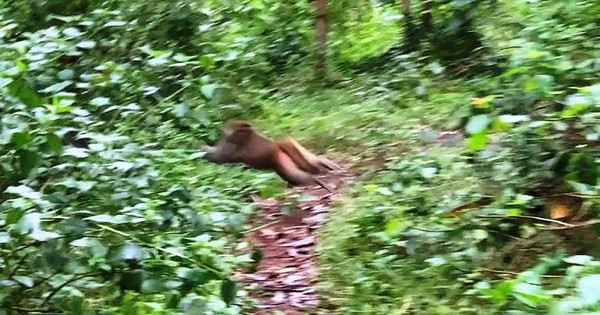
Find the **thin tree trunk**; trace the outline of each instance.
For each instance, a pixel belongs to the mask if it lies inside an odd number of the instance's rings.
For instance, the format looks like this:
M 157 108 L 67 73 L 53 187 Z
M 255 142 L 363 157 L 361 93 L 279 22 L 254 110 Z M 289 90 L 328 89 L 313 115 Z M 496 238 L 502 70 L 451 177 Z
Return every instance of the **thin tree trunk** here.
M 424 0 L 422 4 L 421 17 L 422 25 L 422 29 L 425 36 L 428 36 L 433 27 L 432 22 L 432 14 L 433 0 Z
M 316 75 L 318 79 L 325 79 L 327 74 L 327 35 L 328 31 L 327 4 L 327 0 L 314 0 L 315 5 L 316 9 L 315 26 L 315 36 L 316 46 L 315 53 L 316 65 L 315 63 L 316 71 Z
M 402 0 L 401 5 L 402 12 L 403 16 L 404 26 L 403 24 L 404 36 L 404 42 L 403 46 L 405 52 L 411 52 L 417 49 L 418 42 L 416 28 L 412 20 L 410 9 L 410 4 L 411 6 L 410 0 Z

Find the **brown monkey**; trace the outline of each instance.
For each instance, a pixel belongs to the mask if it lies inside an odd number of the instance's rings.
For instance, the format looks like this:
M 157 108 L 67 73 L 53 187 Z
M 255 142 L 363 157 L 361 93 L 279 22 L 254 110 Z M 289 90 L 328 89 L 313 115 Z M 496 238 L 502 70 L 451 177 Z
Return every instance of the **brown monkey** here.
M 255 130 L 248 121 L 228 121 L 223 128 L 223 135 L 214 147 L 205 146 L 206 158 L 211 161 L 219 164 L 228 163 L 243 163 L 252 168 L 274 171 L 291 185 L 298 186 L 317 184 L 329 190 L 315 175 L 324 174 L 327 170 L 342 169 L 327 159 L 316 156 L 304 148 L 291 138 L 274 141 Z

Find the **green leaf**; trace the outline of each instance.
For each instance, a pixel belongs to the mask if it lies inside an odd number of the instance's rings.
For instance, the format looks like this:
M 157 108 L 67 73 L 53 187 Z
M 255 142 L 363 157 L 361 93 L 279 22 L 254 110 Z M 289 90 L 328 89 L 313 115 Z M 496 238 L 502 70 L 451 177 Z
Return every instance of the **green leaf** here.
M 396 236 L 400 234 L 404 228 L 404 224 L 402 223 L 403 221 L 399 219 L 393 219 L 389 221 L 388 221 L 385 228 L 385 232 L 390 236 Z
M 535 307 L 547 298 L 541 286 L 527 283 L 517 283 L 513 289 L 513 294 L 518 300 L 527 305 L 531 307 Z
M 236 297 L 236 283 L 229 279 L 227 279 L 223 281 L 221 288 L 221 296 L 223 300 L 227 305 L 231 305 L 234 301 Z
M 204 55 L 200 57 L 200 64 L 204 69 L 208 69 L 214 65 L 215 63 L 215 62 L 214 58 Z
M 46 135 L 46 141 L 45 143 L 46 147 L 46 151 L 59 155 L 63 152 L 63 147 L 61 138 L 57 135 L 53 133 L 50 133 Z
M 482 133 L 475 134 L 469 137 L 467 141 L 467 148 L 471 151 L 475 151 L 482 150 L 487 144 L 488 139 L 487 137 L 487 133 L 485 132 L 480 132 Z
M 38 166 L 41 160 L 40 154 L 36 152 L 28 150 L 20 150 L 17 152 L 20 169 L 19 170 L 22 176 L 27 177 L 32 170 Z
M 491 120 L 488 116 L 489 115 L 485 115 L 481 114 L 483 115 L 478 115 L 470 117 L 468 122 L 465 128 L 467 133 L 470 134 L 476 134 L 480 133 L 485 130 L 486 130 L 487 126 L 490 124 Z
M 31 108 L 32 107 L 38 107 L 43 104 L 43 101 L 38 95 L 25 81 L 21 79 L 14 80 L 7 86 L 8 92 L 14 97 L 18 99 L 27 106 Z
M 18 149 L 26 147 L 31 141 L 31 138 L 30 133 L 26 132 L 22 131 L 24 132 L 18 132 L 12 133 L 10 140 L 11 143 Z
M 201 285 L 206 283 L 210 280 L 207 271 L 201 268 L 183 268 L 178 271 L 179 277 L 185 280 L 186 283 L 191 284 L 195 286 Z

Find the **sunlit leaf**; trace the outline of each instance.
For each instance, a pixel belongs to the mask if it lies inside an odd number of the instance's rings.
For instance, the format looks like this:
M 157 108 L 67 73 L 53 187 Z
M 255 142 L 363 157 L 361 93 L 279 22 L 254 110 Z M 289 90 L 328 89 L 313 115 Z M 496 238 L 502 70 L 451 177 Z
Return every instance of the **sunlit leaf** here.
M 403 225 L 402 220 L 396 219 L 391 219 L 393 220 L 388 221 L 385 228 L 385 232 L 391 236 L 395 236 L 400 234 L 404 228 L 404 223 Z
M 107 223 L 118 224 L 125 223 L 126 221 L 124 217 L 125 216 L 120 215 L 114 216 L 107 214 L 99 214 L 101 215 L 97 215 L 84 218 L 84 220 L 102 223 Z
M 425 262 L 429 263 L 430 265 L 434 267 L 439 266 L 446 264 L 446 259 L 440 256 L 434 256 L 436 257 L 432 257 L 425 260 Z
M 96 42 L 92 40 L 84 40 L 86 41 L 82 41 L 76 44 L 76 47 L 84 49 L 92 49 L 96 47 Z
M 73 38 L 81 36 L 83 33 L 78 29 L 74 27 L 69 27 L 65 29 L 64 28 L 63 33 L 67 36 Z
M 214 91 L 217 86 L 216 84 L 206 84 L 201 87 L 201 91 L 204 96 L 208 99 L 212 99 Z
M 71 156 L 79 158 L 84 158 L 88 156 L 89 156 L 89 150 L 87 149 L 81 148 L 77 148 L 71 147 L 73 148 L 69 148 L 65 149 L 62 155 L 65 156 Z
M 5 193 L 15 194 L 22 197 L 30 199 L 40 199 L 42 195 L 38 192 L 27 186 L 23 185 L 18 185 L 20 186 L 10 186 L 6 189 Z
M 32 278 L 25 276 L 14 276 L 13 279 L 19 283 L 27 287 L 33 287 L 34 283 L 34 281 Z
M 577 289 L 583 303 L 587 306 L 595 305 L 596 303 L 600 302 L 600 274 L 592 274 L 594 275 L 589 275 L 582 278 L 578 281 L 577 285 Z
M 43 242 L 60 237 L 60 234 L 53 232 L 46 231 L 40 230 L 34 230 L 29 236 L 34 239 L 38 241 Z
M 470 117 L 465 129 L 469 134 L 476 134 L 480 133 L 485 130 L 488 126 L 490 124 L 491 120 L 488 115 L 476 115 L 471 117 Z
M 562 259 L 566 262 L 570 264 L 585 265 L 594 260 L 595 259 L 591 256 L 585 255 L 575 255 Z
M 105 97 L 96 97 L 90 101 L 90 104 L 96 106 L 100 107 L 101 106 L 105 106 L 109 104 L 110 103 L 110 99 Z
M 422 176 L 427 179 L 433 178 L 437 172 L 438 170 L 437 168 L 433 167 L 427 167 L 421 169 L 421 176 Z
M 145 255 L 142 247 L 132 243 L 128 243 L 124 245 L 123 245 L 119 253 L 119 258 L 123 260 L 134 260 L 141 261 L 143 260 Z

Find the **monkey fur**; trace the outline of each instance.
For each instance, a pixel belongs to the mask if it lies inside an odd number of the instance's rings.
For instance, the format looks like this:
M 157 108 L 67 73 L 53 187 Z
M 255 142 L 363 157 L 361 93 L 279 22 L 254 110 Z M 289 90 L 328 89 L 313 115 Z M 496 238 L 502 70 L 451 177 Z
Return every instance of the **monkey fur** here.
M 231 163 L 243 163 L 250 168 L 273 171 L 292 186 L 320 185 L 329 191 L 322 181 L 314 176 L 335 170 L 341 170 L 341 168 L 328 159 L 314 155 L 290 137 L 275 141 L 258 132 L 248 121 L 228 121 L 223 128 L 223 134 L 215 146 L 204 146 L 205 156 L 208 160 L 218 164 Z

